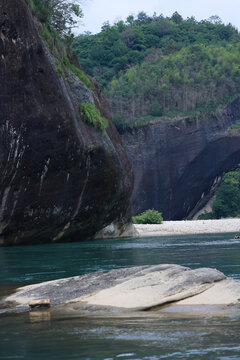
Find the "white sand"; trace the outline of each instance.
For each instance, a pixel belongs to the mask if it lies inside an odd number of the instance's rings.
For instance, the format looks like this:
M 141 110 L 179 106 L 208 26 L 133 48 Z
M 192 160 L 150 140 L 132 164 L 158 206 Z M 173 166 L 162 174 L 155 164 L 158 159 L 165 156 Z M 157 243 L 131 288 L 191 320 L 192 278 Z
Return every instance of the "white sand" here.
M 135 227 L 138 233 L 138 237 L 158 236 L 175 235 L 196 234 L 219 233 L 235 233 L 238 237 L 240 234 L 240 218 L 235 218 L 233 219 L 207 220 L 201 220 L 179 221 L 164 221 L 163 224 L 159 224 L 155 225 L 151 224 L 136 224 Z

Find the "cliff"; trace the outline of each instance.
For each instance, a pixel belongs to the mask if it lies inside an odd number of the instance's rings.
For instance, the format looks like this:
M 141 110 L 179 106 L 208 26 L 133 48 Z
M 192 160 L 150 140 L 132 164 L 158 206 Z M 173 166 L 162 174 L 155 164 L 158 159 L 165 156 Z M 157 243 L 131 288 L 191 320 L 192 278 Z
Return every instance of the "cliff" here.
M 120 138 L 111 122 L 106 102 L 96 83 L 91 79 L 91 90 L 70 71 L 59 75 L 56 65 L 56 60 L 41 37 L 35 21 L 23 0 L 0 0 L 0 108 L 1 112 L 0 135 L 0 245 L 24 244 L 45 242 L 85 240 L 91 237 L 98 231 L 113 222 L 118 225 L 119 233 L 123 232 L 130 219 L 130 199 L 132 187 L 132 169 L 122 146 Z M 94 104 L 108 121 L 108 127 L 103 132 L 83 121 L 80 111 L 80 105 L 84 102 Z
M 134 168 L 135 178 L 134 190 L 132 198 L 134 214 L 138 214 L 147 209 L 152 208 L 163 212 L 163 219 L 179 220 L 192 216 L 207 202 L 223 173 L 229 171 L 240 163 L 240 139 L 238 127 L 240 116 L 240 99 L 238 98 L 215 116 L 194 121 L 182 120 L 145 126 L 141 128 L 124 130 L 122 134 L 122 139 Z

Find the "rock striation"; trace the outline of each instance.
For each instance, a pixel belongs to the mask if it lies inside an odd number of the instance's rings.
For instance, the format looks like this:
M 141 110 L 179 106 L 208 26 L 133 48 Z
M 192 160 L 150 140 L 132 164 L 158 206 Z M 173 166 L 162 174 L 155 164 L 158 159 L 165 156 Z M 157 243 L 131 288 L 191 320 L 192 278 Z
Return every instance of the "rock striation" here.
M 164 220 L 181 220 L 188 217 L 192 217 L 198 210 L 206 204 L 211 197 L 223 174 L 237 166 L 240 162 L 240 136 L 234 125 L 239 123 L 240 117 L 240 97 L 213 116 L 192 121 L 188 119 L 152 124 L 136 129 L 126 129 L 121 132 L 121 137 L 133 166 L 135 178 L 132 200 L 134 215 L 152 208 L 162 212 Z
M 129 223 L 131 214 L 130 205 L 133 178 L 131 166 L 123 148 L 120 138 L 111 121 L 108 110 L 108 106 L 97 84 L 89 78 L 92 84 L 91 90 L 70 71 L 64 76 L 57 71 L 56 60 L 41 37 L 38 25 L 32 16 L 24 0 L 1 0 L 0 5 L 0 165 L 1 172 L 0 185 L 0 245 L 29 244 L 45 242 L 86 240 L 106 226 L 113 223 L 121 234 Z M 82 120 L 79 109 L 82 102 L 91 102 L 100 110 L 101 115 L 108 120 L 108 128 L 102 132 Z
M 16 293 L 6 298 L 5 302 L 14 302 L 18 304 L 22 310 L 28 309 L 29 301 L 41 299 L 50 299 L 52 305 L 69 305 L 69 303 L 77 303 L 81 307 L 88 305 L 138 310 L 149 310 L 155 307 L 171 303 L 192 305 L 239 305 L 240 299 L 240 282 L 228 278 L 222 273 L 215 269 L 205 268 L 201 268 L 193 270 L 187 267 L 171 264 L 161 264 L 163 265 L 145 266 L 118 269 L 110 271 L 90 274 L 46 282 L 38 284 L 26 286 L 18 289 Z

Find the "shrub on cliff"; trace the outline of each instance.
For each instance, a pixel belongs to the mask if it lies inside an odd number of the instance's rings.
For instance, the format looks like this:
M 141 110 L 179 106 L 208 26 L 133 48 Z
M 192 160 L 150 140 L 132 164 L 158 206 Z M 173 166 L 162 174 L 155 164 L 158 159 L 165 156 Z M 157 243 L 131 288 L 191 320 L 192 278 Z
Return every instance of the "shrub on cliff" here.
M 87 123 L 95 127 L 100 129 L 102 132 L 107 127 L 108 123 L 106 119 L 102 117 L 101 116 L 99 111 L 93 104 L 89 103 L 84 103 L 82 104 L 81 105 L 81 111 L 83 116 L 83 120 Z
M 161 224 L 163 221 L 162 213 L 159 212 L 153 209 L 148 209 L 150 210 L 147 210 L 141 214 L 132 218 L 133 223 L 136 224 Z

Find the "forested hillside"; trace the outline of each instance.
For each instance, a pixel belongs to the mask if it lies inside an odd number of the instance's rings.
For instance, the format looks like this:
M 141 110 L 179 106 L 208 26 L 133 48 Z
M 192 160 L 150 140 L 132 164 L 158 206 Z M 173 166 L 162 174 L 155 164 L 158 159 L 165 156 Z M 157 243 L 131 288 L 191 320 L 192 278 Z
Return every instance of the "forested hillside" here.
M 111 26 L 107 23 L 103 24 L 101 33 L 94 35 L 86 33 L 74 39 L 73 45 L 81 64 L 87 72 L 96 78 L 110 102 L 113 118 L 118 127 L 127 126 L 138 126 L 145 123 L 152 123 L 170 119 L 186 118 L 192 121 L 204 114 L 215 112 L 219 105 L 227 103 L 240 93 L 240 39 L 237 29 L 230 25 L 223 25 L 219 17 L 213 16 L 209 19 L 198 22 L 192 17 L 185 20 L 178 13 L 174 13 L 171 18 L 154 15 L 150 17 L 141 11 L 137 17 L 129 16 L 125 21 L 120 21 Z

